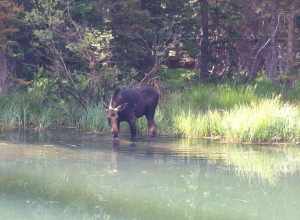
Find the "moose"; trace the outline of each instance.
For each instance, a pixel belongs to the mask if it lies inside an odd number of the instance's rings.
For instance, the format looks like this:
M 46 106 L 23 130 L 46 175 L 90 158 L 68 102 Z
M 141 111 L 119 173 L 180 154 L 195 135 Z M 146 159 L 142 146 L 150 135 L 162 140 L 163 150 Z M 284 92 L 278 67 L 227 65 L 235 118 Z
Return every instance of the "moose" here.
M 118 89 L 115 91 L 111 98 L 108 107 L 106 104 L 106 114 L 108 122 L 111 127 L 111 131 L 114 139 L 117 138 L 120 130 L 120 123 L 124 121 L 128 123 L 130 128 L 131 136 L 133 140 L 136 136 L 136 120 L 141 117 L 145 116 L 147 120 L 148 126 L 148 136 L 152 137 L 156 136 L 156 125 L 154 119 L 155 112 L 159 99 L 159 94 L 157 90 L 151 87 L 147 86 L 142 86 L 142 87 Z

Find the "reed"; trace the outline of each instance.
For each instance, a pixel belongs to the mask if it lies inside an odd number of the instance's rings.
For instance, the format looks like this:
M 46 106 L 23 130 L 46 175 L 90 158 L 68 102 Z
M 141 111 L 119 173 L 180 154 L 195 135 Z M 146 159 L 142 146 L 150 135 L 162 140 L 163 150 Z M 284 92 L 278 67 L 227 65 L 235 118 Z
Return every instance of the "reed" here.
M 162 109 L 160 117 L 167 120 L 160 120 L 158 123 L 160 129 L 160 133 L 164 134 L 165 130 L 172 131 L 173 135 L 182 137 L 191 138 L 215 137 L 231 142 L 248 142 L 252 143 L 259 142 L 295 142 L 299 140 L 300 134 L 300 126 L 298 125 L 300 121 L 299 106 L 286 101 L 280 93 L 278 88 L 273 88 L 273 93 L 264 93 L 262 84 L 244 87 L 240 86 L 220 85 L 202 85 L 193 87 L 181 93 L 176 92 L 170 94 L 164 100 L 160 108 Z
M 228 142 L 248 142 L 252 143 L 261 142 L 298 142 L 300 138 L 300 114 L 297 96 L 293 90 L 289 90 L 282 94 L 280 88 L 274 87 L 264 81 L 253 85 L 241 86 L 227 84 L 219 85 L 208 84 L 191 86 L 182 91 L 170 91 L 162 96 L 155 116 L 158 127 L 159 135 L 164 135 L 189 138 L 201 138 L 205 137 L 222 139 Z M 38 93 L 23 92 L 7 96 L 0 97 L 0 129 L 8 129 L 26 127 L 31 127 L 42 129 L 56 126 L 71 126 L 76 127 L 85 131 L 96 131 L 103 132 L 109 129 L 104 110 L 101 103 L 88 105 L 86 111 L 74 103 L 61 101 L 50 101 L 45 99 L 45 95 Z M 146 136 L 147 126 L 146 119 L 139 119 L 138 125 L 141 134 Z M 268 87 L 268 92 L 265 91 L 265 87 Z
M 82 113 L 80 117 L 78 122 L 77 127 L 83 130 L 102 131 L 107 130 L 108 126 L 107 121 L 105 115 L 105 111 L 102 106 L 102 104 L 98 104 L 94 105 L 91 105 L 87 107 L 86 111 L 82 111 Z

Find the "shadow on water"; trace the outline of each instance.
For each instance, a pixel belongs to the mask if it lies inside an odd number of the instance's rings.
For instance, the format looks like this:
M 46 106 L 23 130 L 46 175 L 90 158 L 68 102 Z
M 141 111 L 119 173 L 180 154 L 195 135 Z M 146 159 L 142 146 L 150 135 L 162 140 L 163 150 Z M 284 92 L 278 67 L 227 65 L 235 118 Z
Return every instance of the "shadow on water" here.
M 223 145 L 205 141 L 195 141 L 175 140 L 166 138 L 154 139 L 139 138 L 134 142 L 127 141 L 127 137 L 121 137 L 118 143 L 112 141 L 110 136 L 103 136 L 95 134 L 81 134 L 74 130 L 59 130 L 36 133 L 28 130 L 24 132 L 12 132 L 1 135 L 0 146 L 0 219 L 73 219 L 218 219 L 299 219 L 300 215 L 299 183 L 300 157 L 300 149 L 294 146 L 277 147 L 265 146 L 253 146 Z

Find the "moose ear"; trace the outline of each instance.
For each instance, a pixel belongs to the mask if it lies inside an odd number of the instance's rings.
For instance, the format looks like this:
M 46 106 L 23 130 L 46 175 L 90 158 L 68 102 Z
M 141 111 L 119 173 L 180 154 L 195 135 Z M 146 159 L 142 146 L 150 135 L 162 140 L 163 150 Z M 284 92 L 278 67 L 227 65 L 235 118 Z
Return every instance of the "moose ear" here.
M 120 112 L 124 110 L 128 105 L 128 103 L 124 103 L 116 107 L 117 111 Z

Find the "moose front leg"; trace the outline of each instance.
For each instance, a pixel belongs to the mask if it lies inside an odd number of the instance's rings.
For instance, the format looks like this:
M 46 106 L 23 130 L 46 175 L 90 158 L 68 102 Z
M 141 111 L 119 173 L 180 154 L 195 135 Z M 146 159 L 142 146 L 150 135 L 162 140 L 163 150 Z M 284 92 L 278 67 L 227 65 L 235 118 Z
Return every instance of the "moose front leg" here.
M 131 137 L 133 140 L 136 136 L 136 118 L 132 118 L 132 119 L 128 121 L 129 127 L 130 127 Z

